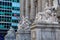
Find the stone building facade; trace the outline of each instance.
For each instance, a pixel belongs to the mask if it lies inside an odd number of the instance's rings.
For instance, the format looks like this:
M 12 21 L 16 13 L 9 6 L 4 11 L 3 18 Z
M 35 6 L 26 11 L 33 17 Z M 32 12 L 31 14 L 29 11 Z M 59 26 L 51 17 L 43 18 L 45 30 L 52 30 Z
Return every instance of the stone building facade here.
M 39 12 L 44 12 L 46 7 L 46 2 L 48 7 L 52 8 L 48 10 L 54 11 L 54 13 L 56 13 L 56 15 L 58 19 L 58 22 L 60 22 L 59 20 L 60 20 L 60 0 L 20 0 L 20 4 L 21 4 L 20 10 L 21 9 L 21 13 L 20 16 L 24 15 L 25 17 L 27 16 L 29 20 L 33 23 L 31 24 L 31 40 L 60 40 L 60 36 L 59 35 L 60 35 L 60 29 L 59 28 L 60 28 L 60 25 L 59 24 L 51 23 L 49 24 L 49 23 L 41 23 L 41 22 L 38 22 L 38 23 L 36 22 L 34 23 L 34 20 L 35 20 L 36 16 Z M 47 16 L 49 16 L 47 15 Z M 52 9 L 52 10 L 51 9 Z M 39 19 L 39 18 L 38 19 Z M 48 22 L 49 22 L 49 21 Z
M 28 17 L 32 22 L 34 20 L 37 13 L 40 12 L 44 11 L 44 9 L 46 5 L 45 5 L 47 1 L 49 7 L 52 7 L 53 5 L 56 6 L 56 8 L 59 4 L 60 6 L 59 1 L 60 0 L 54 0 L 56 1 L 52 0 L 20 0 L 20 5 L 21 5 L 20 9 L 21 13 L 20 16 L 24 15 L 25 17 L 28 16 Z M 57 13 L 59 19 L 60 17 L 60 13 L 59 15 L 60 12 L 59 11 L 60 9 L 58 7 L 58 12 L 56 9 Z M 53 4 L 53 2 L 54 2 L 54 3 Z M 54 5 L 54 4 L 55 4 L 56 5 Z
M 22 22 L 18 25 L 18 29 L 16 34 L 16 40 L 60 40 L 60 24 L 59 24 L 60 14 L 59 13 L 60 13 L 60 4 L 59 4 L 60 0 L 20 0 L 20 11 L 21 12 L 20 15 L 22 19 Z M 22 16 L 25 16 L 22 18 Z M 27 19 L 24 18 L 27 17 Z M 31 22 L 31 24 L 29 24 Z M 29 22 L 29 21 L 31 21 Z M 24 28 L 25 27 L 25 28 Z M 26 29 L 27 28 L 27 29 Z

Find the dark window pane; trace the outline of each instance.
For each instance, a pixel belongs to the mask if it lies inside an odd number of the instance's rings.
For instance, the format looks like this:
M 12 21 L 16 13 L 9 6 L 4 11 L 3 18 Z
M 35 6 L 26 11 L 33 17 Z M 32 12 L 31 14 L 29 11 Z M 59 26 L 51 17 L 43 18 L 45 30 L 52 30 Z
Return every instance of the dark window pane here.
M 60 0 L 58 0 L 58 4 L 60 5 Z

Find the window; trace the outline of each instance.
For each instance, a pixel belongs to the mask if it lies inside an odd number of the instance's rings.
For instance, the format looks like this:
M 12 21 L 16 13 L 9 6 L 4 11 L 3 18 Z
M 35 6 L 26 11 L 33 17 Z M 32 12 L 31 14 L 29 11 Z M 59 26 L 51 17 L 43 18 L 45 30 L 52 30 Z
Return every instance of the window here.
M 60 5 L 60 0 L 58 0 L 58 4 Z
M 17 26 L 11 26 L 15 29 L 17 29 Z
M 20 8 L 18 7 L 12 7 L 13 10 L 20 10 Z
M 11 20 L 13 21 L 11 22 L 18 23 L 18 20 Z
M 9 14 L 11 17 L 11 13 L 7 12 L 9 13 L 6 13 L 4 14 L 8 16 Z
M 6 1 L 13 1 L 11 0 L 3 0 Z
M 13 0 L 13 2 L 17 2 L 17 0 Z
M 19 0 L 16 1 L 19 2 Z
M 12 3 L 8 2 L 3 2 L 2 4 L 6 6 L 12 6 Z
M 13 2 L 19 2 L 19 0 L 13 0 Z
M 10 10 L 3 10 L 6 12 L 13 12 Z
M 2 5 L 2 2 L 0 0 L 0 5 Z

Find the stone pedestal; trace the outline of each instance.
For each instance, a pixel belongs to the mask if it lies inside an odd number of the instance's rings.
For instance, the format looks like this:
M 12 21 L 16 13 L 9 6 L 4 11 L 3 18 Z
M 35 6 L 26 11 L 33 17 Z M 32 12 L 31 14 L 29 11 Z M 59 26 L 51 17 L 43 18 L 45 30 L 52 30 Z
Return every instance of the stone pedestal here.
M 26 30 L 21 29 L 17 31 L 16 36 L 16 40 L 31 40 L 31 32 L 27 30 Z
M 23 18 L 25 17 L 23 17 L 21 21 L 18 25 L 17 33 L 16 34 L 16 40 L 31 40 L 31 36 L 30 27 L 31 22 L 28 20 L 28 17 Z
M 43 23 L 39 23 L 37 24 L 33 24 L 31 28 L 31 40 L 60 40 L 60 29 L 58 28 L 60 28 L 59 24 L 51 24 Z

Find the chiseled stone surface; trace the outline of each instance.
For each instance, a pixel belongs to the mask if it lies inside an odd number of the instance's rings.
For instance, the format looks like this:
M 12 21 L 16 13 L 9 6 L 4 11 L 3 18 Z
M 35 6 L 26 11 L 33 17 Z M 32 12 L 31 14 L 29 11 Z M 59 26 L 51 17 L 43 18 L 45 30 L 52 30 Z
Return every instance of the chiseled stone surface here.
M 42 28 L 40 25 L 39 26 L 35 24 L 35 27 L 33 27 L 31 28 L 31 35 L 32 37 L 31 40 L 34 40 L 35 39 L 35 40 L 59 40 L 60 39 L 60 30 L 58 28 L 60 28 L 60 26 L 55 24 L 52 25 L 52 24 L 47 24 L 47 27 L 46 24 L 43 24 Z M 45 25 L 45 27 L 43 27 Z M 51 25 L 51 26 L 50 26 Z M 55 25 L 55 26 L 54 25 Z M 58 26 L 58 27 L 57 27 Z M 35 35 L 35 36 L 34 36 Z
M 25 7 L 25 0 L 20 0 L 20 16 L 24 15 L 25 11 L 24 13 Z
M 35 5 L 35 0 L 31 0 L 31 9 L 30 13 L 31 11 L 30 16 L 30 18 L 33 22 L 33 19 L 35 19 L 36 10 Z
M 56 29 L 56 40 L 60 40 L 60 29 Z
M 6 36 L 5 35 L 5 40 L 16 40 L 16 35 L 14 29 L 11 27 L 8 32 Z
M 26 13 L 25 11 L 25 17 L 28 16 L 28 20 L 30 15 L 28 14 L 30 14 L 29 12 L 29 8 L 30 2 L 29 1 L 31 0 L 26 0 L 25 4 L 27 4 L 25 6 L 26 10 L 25 8 Z
M 31 40 L 31 36 L 30 27 L 31 22 L 28 20 L 28 17 L 23 18 L 25 17 L 23 17 L 21 21 L 21 23 L 19 23 L 16 35 L 16 40 Z
M 38 0 L 38 12 L 41 12 L 42 10 L 42 0 Z
M 45 11 L 41 12 L 38 12 L 36 15 L 35 23 L 38 23 L 36 22 L 41 23 L 39 22 L 49 23 L 58 24 L 58 19 L 56 15 L 57 13 L 54 11 L 52 11 L 53 8 L 48 6 L 46 2 L 46 4 Z
M 21 29 L 22 30 L 18 30 L 16 34 L 16 40 L 31 40 L 31 32 L 30 31 L 26 31 Z
M 59 28 L 60 28 L 60 25 L 59 26 L 57 21 L 56 14 L 55 13 L 56 11 L 59 13 L 59 10 L 57 11 L 58 3 L 57 0 L 37 0 L 37 1 L 36 0 L 20 0 L 20 3 L 21 5 L 20 5 L 20 9 L 21 9 L 20 11 L 21 11 L 20 17 L 21 15 L 22 21 L 21 21 L 22 23 L 19 24 L 18 27 L 17 33 L 15 34 L 14 30 L 12 28 L 8 31 L 8 34 L 5 36 L 5 40 L 60 40 L 60 29 Z M 27 17 L 29 18 L 30 17 L 31 20 L 32 20 L 32 22 L 34 21 L 33 19 L 35 19 L 35 21 L 34 24 L 32 26 L 30 31 L 30 25 L 29 24 L 30 22 L 26 19 L 25 18 L 22 18 L 22 16 Z M 55 8 L 55 11 L 52 10 L 53 8 Z M 37 7 L 37 10 L 38 12 L 36 12 L 36 7 Z M 35 19 L 35 15 L 38 15 L 36 16 L 36 19 Z M 45 6 L 46 3 L 49 3 Z M 36 2 L 37 2 L 37 6 L 36 6 Z M 46 10 L 44 10 L 45 8 L 46 7 Z M 29 2 L 30 2 L 30 5 L 29 5 Z M 48 1 L 48 2 L 45 1 Z M 52 4 L 53 4 L 53 7 Z M 30 9 L 29 9 L 30 6 Z M 47 5 L 49 5 L 47 6 Z M 50 6 L 48 7 L 48 6 Z M 51 7 L 49 8 L 49 7 Z M 44 11 L 42 12 L 42 11 Z M 54 2 L 53 2 L 54 1 Z M 52 9 L 51 8 L 52 8 Z M 59 9 L 59 8 L 58 8 Z

